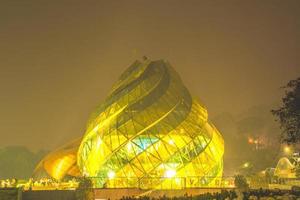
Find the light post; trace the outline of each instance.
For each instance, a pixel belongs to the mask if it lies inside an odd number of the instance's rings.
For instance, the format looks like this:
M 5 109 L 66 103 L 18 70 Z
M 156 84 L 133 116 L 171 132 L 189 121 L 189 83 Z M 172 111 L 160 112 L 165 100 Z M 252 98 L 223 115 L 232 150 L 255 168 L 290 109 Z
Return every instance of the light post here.
M 284 153 L 287 155 L 291 155 L 292 151 L 291 147 L 289 146 L 285 146 L 283 149 Z

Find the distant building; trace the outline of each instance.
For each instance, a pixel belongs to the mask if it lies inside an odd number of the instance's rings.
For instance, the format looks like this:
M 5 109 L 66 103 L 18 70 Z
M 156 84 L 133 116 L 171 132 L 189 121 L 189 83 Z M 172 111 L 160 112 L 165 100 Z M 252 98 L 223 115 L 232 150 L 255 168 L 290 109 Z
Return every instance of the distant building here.
M 280 178 L 296 178 L 295 170 L 296 166 L 300 163 L 300 160 L 299 153 L 294 153 L 292 157 L 284 157 L 279 160 L 275 169 L 274 174 L 276 176 Z

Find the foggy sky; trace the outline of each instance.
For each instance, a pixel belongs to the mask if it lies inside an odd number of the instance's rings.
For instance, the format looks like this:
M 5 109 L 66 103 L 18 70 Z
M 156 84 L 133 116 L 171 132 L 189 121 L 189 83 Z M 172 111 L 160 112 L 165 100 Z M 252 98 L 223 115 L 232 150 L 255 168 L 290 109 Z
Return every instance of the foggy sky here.
M 237 114 L 255 105 L 268 104 L 279 105 L 283 91 L 279 88 L 300 75 L 300 1 L 259 0 L 235 1 L 196 0 L 192 1 L 161 0 L 113 1 L 64 1 L 2 0 L 0 6 L 0 147 L 8 145 L 25 145 L 32 149 L 52 149 L 74 138 L 83 135 L 88 116 L 99 103 L 103 100 L 118 77 L 133 61 L 146 55 L 153 60 L 162 58 L 169 61 L 179 74 L 193 95 L 199 97 L 207 107 L 210 117 L 226 112 Z

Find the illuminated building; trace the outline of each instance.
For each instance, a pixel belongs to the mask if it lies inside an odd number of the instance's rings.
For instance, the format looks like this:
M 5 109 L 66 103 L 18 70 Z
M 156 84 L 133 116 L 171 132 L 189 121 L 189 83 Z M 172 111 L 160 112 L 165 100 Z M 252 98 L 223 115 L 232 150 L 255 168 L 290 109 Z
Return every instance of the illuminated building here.
M 297 178 L 296 171 L 298 165 L 299 167 L 300 163 L 300 157 L 298 152 L 295 153 L 287 157 L 284 157 L 280 158 L 276 166 L 274 173 L 274 175 L 280 178 L 286 178 L 284 179 L 293 178 L 291 179 Z M 290 154 L 290 150 L 289 148 L 289 152 Z
M 274 174 L 275 175 L 278 177 L 283 178 L 296 178 L 295 173 L 295 162 L 293 162 L 294 160 L 292 158 L 290 159 L 286 157 L 281 157 L 283 158 L 280 158 L 275 169 Z
M 215 127 L 208 120 L 208 114 L 204 106 L 200 104 L 198 100 L 192 97 L 173 68 L 166 61 L 151 61 L 147 60 L 143 62 L 136 61 L 122 74 L 103 103 L 92 114 L 88 122 L 86 131 L 79 146 L 77 154 L 77 165 L 81 175 L 91 177 L 96 187 L 107 187 L 111 188 L 130 187 L 155 188 L 170 188 L 170 185 L 181 185 L 183 180 L 185 185 L 192 186 L 196 180 L 202 185 L 211 186 L 219 185 L 215 180 L 222 177 L 224 144 L 222 137 Z M 58 164 L 53 168 L 63 167 Z M 67 169 L 61 174 L 67 174 Z
M 63 178 L 67 176 L 79 176 L 81 175 L 77 165 L 77 155 L 78 147 L 81 141 L 81 138 L 73 141 L 50 153 L 43 159 L 40 162 L 37 166 L 33 174 L 33 178 L 35 179 L 48 178 L 53 178 L 57 180 L 61 180 Z

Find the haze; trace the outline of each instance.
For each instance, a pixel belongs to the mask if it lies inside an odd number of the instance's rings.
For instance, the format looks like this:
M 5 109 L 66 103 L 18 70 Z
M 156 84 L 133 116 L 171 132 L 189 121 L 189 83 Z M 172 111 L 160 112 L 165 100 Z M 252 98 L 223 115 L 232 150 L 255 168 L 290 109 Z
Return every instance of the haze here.
M 34 150 L 43 148 L 52 149 L 83 134 L 88 116 L 98 104 L 102 102 L 118 77 L 131 63 L 145 55 L 151 60 L 160 59 L 168 60 L 177 71 L 192 94 L 200 98 L 207 107 L 211 118 L 225 112 L 236 115 L 256 105 L 279 105 L 283 92 L 280 88 L 290 80 L 300 76 L 300 1 L 259 0 L 245 1 L 165 1 L 62 1 L 13 1 L 9 0 L 0 2 L 0 137 L 0 146 L 15 145 L 24 145 Z

